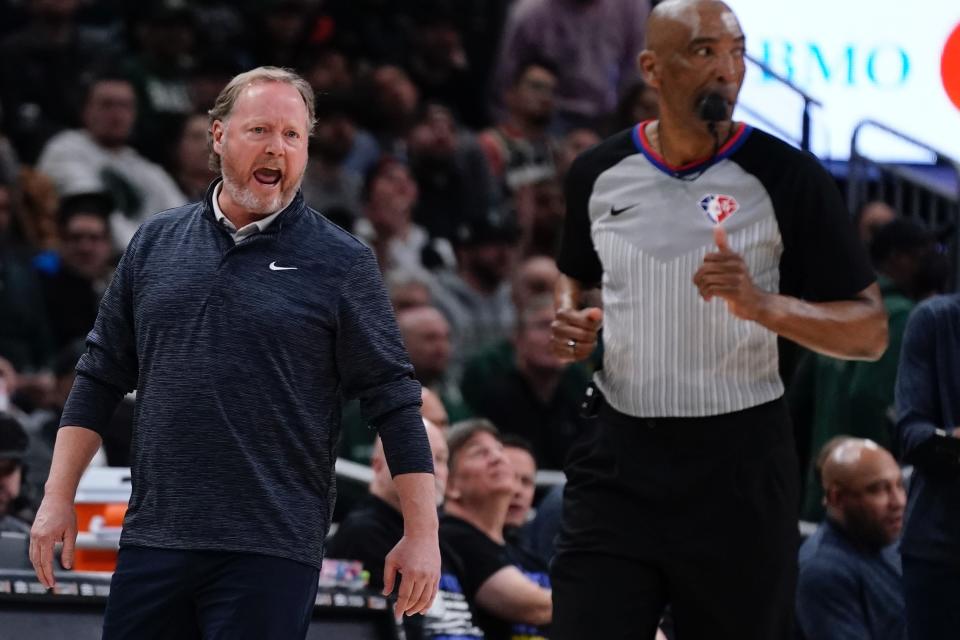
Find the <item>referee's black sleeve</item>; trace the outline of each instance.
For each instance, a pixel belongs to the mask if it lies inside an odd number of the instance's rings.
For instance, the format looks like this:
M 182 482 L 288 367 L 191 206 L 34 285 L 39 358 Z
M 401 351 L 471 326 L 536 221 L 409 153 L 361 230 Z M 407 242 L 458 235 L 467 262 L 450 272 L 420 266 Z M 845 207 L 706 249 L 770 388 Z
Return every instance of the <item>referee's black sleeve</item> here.
M 570 167 L 565 183 L 566 213 L 557 263 L 561 272 L 587 285 L 599 284 L 602 274 L 602 266 L 591 237 L 591 224 L 589 212 L 589 202 L 595 180 L 598 174 L 593 168 L 589 152 L 579 155 Z

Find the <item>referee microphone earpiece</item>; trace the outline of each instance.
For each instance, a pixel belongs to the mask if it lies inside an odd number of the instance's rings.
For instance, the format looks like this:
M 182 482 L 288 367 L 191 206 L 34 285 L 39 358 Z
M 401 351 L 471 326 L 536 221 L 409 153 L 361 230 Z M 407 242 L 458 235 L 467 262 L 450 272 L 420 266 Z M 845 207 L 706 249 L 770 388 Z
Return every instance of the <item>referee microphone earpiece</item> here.
M 717 123 L 727 119 L 727 101 L 723 96 L 717 93 L 708 93 L 701 100 L 698 106 L 698 114 L 701 119 L 707 122 L 707 127 L 713 138 L 715 143 L 713 157 L 716 156 L 721 145 L 717 128 Z
M 727 119 L 727 101 L 723 96 L 717 93 L 708 93 L 699 100 L 697 107 L 697 114 L 700 119 L 706 121 L 708 130 L 711 134 L 715 143 L 711 157 L 703 164 L 700 170 L 693 174 L 683 174 L 679 172 L 674 172 L 674 177 L 687 181 L 697 180 L 713 163 L 719 151 L 721 143 L 716 124 Z

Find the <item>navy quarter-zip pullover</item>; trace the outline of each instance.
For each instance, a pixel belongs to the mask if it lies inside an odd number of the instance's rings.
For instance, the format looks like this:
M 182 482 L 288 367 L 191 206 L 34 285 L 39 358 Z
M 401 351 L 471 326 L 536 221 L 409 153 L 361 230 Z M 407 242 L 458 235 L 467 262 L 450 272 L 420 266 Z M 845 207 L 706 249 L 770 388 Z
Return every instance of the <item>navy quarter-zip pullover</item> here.
M 104 297 L 60 424 L 102 430 L 122 394 L 138 390 L 131 463 L 133 490 L 120 545 L 262 553 L 287 558 L 319 567 L 335 494 L 334 472 L 341 403 L 359 396 L 365 420 L 379 429 L 392 473 L 432 472 L 432 457 L 419 413 L 420 394 L 373 254 L 361 242 L 306 206 L 300 194 L 265 230 L 236 242 L 214 218 L 211 201 L 214 183 L 203 201 L 157 214 L 143 224 L 131 242 Z

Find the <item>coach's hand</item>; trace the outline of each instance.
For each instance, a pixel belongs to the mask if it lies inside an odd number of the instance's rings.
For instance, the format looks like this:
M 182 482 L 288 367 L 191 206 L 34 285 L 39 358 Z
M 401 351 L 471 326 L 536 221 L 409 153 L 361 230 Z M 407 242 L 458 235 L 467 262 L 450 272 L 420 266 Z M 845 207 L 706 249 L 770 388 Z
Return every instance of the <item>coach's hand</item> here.
M 585 359 L 591 355 L 596 347 L 598 334 L 603 321 L 603 311 L 596 307 L 589 307 L 581 310 L 562 308 L 557 309 L 555 319 L 551 325 L 552 333 L 551 345 L 554 355 L 564 362 L 573 362 Z
M 437 593 L 440 575 L 440 558 L 438 537 L 435 531 L 431 533 L 427 532 L 414 535 L 404 535 L 398 543 L 386 557 L 384 569 L 384 585 L 383 594 L 388 595 L 393 592 L 398 572 L 401 576 L 395 608 L 396 617 L 424 613 L 430 608 Z
M 72 499 L 47 494 L 43 499 L 37 513 L 31 530 L 29 550 L 29 557 L 40 583 L 47 588 L 55 587 L 54 568 L 54 547 L 57 542 L 63 542 L 61 559 L 62 565 L 68 569 L 72 568 L 77 532 L 76 516 Z
M 729 245 L 726 233 L 722 226 L 718 225 L 714 229 L 713 235 L 718 250 L 707 254 L 693 278 L 693 283 L 697 286 L 700 295 L 704 300 L 709 301 L 716 296 L 726 301 L 728 308 L 736 317 L 746 320 L 756 320 L 769 295 L 755 286 L 746 264 L 741 255 L 732 250 Z

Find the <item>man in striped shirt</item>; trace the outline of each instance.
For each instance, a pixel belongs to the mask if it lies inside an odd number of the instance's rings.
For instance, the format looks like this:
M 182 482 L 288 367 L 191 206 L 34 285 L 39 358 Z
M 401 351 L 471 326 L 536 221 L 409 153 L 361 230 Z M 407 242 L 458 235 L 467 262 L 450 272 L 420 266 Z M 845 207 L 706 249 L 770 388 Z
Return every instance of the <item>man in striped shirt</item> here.
M 567 216 L 558 264 L 562 275 L 557 287 L 553 349 L 570 361 L 586 358 L 594 349 L 601 322 L 604 326 L 604 364 L 595 377 L 598 416 L 580 436 L 568 458 L 563 524 L 552 569 L 555 639 L 627 636 L 652 638 L 665 606 L 670 603 L 678 632 L 685 639 L 747 638 L 766 640 L 792 637 L 796 577 L 798 470 L 779 371 L 778 336 L 837 358 L 877 359 L 886 348 L 886 319 L 874 276 L 832 180 L 815 159 L 731 117 L 744 74 L 745 39 L 734 13 L 715 0 L 668 0 L 655 7 L 649 22 L 649 47 L 638 60 L 647 82 L 659 91 L 660 117 L 615 135 L 579 156 L 567 180 Z M 586 291 L 601 286 L 604 309 L 584 307 Z

